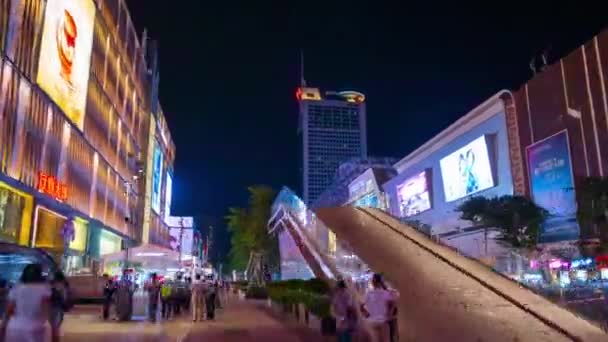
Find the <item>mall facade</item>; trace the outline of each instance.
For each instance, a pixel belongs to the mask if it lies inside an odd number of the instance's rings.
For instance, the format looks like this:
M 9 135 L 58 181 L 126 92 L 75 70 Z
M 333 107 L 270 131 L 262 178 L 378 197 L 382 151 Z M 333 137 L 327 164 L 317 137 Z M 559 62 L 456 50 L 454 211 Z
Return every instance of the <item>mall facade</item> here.
M 164 221 L 170 206 L 173 161 L 175 149 L 158 100 L 158 79 L 156 51 L 145 35 L 139 39 L 124 1 L 60 0 L 2 1 L 0 5 L 0 178 L 0 240 L 43 249 L 54 255 L 70 275 L 85 270 L 95 272 L 103 255 L 119 252 L 125 248 L 146 243 L 169 246 L 169 234 Z
M 497 234 L 472 227 L 470 222 L 461 220 L 455 208 L 472 196 L 495 197 L 505 195 L 525 195 L 550 212 L 550 217 L 543 226 L 539 239 L 540 245 L 568 244 L 578 239 L 580 230 L 576 220 L 577 186 L 585 177 L 605 177 L 608 171 L 608 102 L 606 89 L 608 85 L 608 31 L 604 31 L 565 57 L 550 65 L 542 65 L 530 80 L 514 91 L 505 90 L 496 94 L 395 164 L 398 175 L 382 185 L 388 196 L 390 213 L 404 221 L 420 223 L 427 229 L 426 233 L 470 256 L 479 257 L 501 255 L 505 250 L 491 238 Z

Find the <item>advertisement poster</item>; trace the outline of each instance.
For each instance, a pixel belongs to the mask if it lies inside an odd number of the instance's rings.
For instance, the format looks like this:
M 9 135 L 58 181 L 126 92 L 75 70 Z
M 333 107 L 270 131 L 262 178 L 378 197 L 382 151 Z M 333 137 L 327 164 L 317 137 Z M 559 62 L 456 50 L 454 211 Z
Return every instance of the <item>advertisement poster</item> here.
M 180 252 L 181 250 L 182 256 L 192 255 L 193 238 L 193 229 L 185 228 L 170 228 L 170 246 L 172 250 Z
M 459 199 L 490 188 L 494 186 L 494 181 L 485 136 L 481 136 L 463 147 L 440 160 L 440 165 L 446 202 L 454 201 Z
M 170 213 L 172 198 L 172 176 L 170 172 L 167 172 L 166 176 L 165 189 L 165 208 L 164 215 L 166 224 L 167 222 L 168 217 L 170 217 Z
M 40 86 L 76 126 L 83 129 L 90 66 L 95 10 L 93 2 L 89 0 L 48 0 L 47 3 L 41 43 L 37 82 Z
M 541 235 L 541 242 L 552 242 L 578 239 L 579 230 L 576 220 L 576 201 L 574 189 L 574 184 L 567 131 L 563 131 L 526 148 L 527 154 L 530 184 L 532 197 L 535 203 L 549 211 L 551 217 L 545 222 Z
M 431 208 L 431 204 L 426 171 L 424 171 L 408 179 L 401 184 L 397 186 L 397 199 L 401 217 L 409 217 L 418 214 Z
M 166 218 L 166 224 L 170 227 L 178 227 L 193 228 L 194 226 L 194 218 L 190 216 L 171 216 Z
M 163 156 L 159 145 L 155 142 L 153 165 L 152 190 L 151 206 L 154 211 L 158 214 L 160 214 L 161 192 L 162 182 L 162 178 L 161 171 L 162 173 Z

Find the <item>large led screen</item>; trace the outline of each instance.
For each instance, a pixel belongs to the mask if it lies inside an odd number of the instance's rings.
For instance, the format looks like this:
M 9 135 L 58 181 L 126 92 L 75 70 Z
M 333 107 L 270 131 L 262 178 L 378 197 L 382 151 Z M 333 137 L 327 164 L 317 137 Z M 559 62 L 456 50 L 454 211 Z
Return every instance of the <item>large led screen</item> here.
M 494 181 L 485 136 L 481 136 L 463 147 L 440 160 L 440 165 L 446 202 L 456 200 L 489 188 L 494 187 Z
M 568 136 L 565 130 L 527 148 L 531 193 L 535 203 L 549 211 L 551 215 L 544 224 L 541 234 L 541 242 L 552 242 L 577 238 L 579 229 L 576 223 L 576 196 L 573 190 L 574 186 L 570 156 Z
M 158 214 L 160 214 L 161 193 L 162 173 L 163 156 L 159 145 L 155 142 L 153 165 L 152 190 L 151 206 L 154 211 Z
M 71 121 L 82 130 L 83 129 L 89 74 L 95 13 L 95 8 L 93 2 L 89 0 L 47 0 L 46 11 L 41 42 L 39 64 L 37 78 L 37 83 L 62 110 Z
M 170 216 L 170 212 L 172 199 L 172 176 L 170 172 L 167 172 L 166 176 L 165 187 L 165 210 L 164 212 L 165 222 L 167 222 L 167 220 Z
M 397 199 L 401 217 L 409 217 L 418 214 L 431 208 L 431 203 L 426 171 L 424 171 L 408 179 L 399 185 L 397 187 Z

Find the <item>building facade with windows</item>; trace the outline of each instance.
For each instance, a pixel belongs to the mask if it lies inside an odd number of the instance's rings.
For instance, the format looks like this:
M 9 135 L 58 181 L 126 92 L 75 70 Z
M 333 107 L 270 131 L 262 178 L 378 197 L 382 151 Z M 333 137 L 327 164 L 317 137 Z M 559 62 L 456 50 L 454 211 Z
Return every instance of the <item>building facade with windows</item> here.
M 302 136 L 302 144 L 303 198 L 306 204 L 312 204 L 326 189 L 332 182 L 340 164 L 354 158 L 365 158 L 367 154 L 367 143 L 365 97 L 360 93 L 352 91 L 336 92 L 326 92 L 323 96 L 318 88 L 298 88 L 297 97 L 299 104 L 299 130 Z
M 0 240 L 45 249 L 62 261 L 65 269 L 70 272 L 95 266 L 101 255 L 118 252 L 126 245 L 137 244 L 146 239 L 143 229 L 146 202 L 148 146 L 153 125 L 156 132 L 163 130 L 162 121 L 152 105 L 157 99 L 157 82 L 151 77 L 157 73 L 146 61 L 148 38 L 139 39 L 124 0 L 0 0 L 0 167 Z M 169 137 L 165 151 L 172 163 L 175 148 Z

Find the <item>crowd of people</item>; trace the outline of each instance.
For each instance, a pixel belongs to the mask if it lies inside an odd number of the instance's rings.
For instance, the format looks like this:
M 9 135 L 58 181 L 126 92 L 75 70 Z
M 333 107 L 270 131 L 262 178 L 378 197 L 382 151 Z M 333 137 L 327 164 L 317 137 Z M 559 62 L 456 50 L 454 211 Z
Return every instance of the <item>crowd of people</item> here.
M 24 269 L 18 283 L 11 288 L 5 298 L 4 309 L 0 331 L 0 342 L 8 341 L 41 342 L 51 341 L 55 342 L 59 341 L 59 333 L 65 312 L 71 309 L 69 285 L 62 272 L 58 271 L 50 277 L 44 277 L 42 264 L 29 264 Z M 5 286 L 2 291 L 7 291 Z
M 398 340 L 397 317 L 397 301 L 399 297 L 399 293 L 393 289 L 389 289 L 380 274 L 374 274 L 371 281 L 371 288 L 367 290 L 360 304 L 348 287 L 344 280 L 338 280 L 337 285 L 332 297 L 332 313 L 336 320 L 336 330 L 338 342 L 349 342 L 353 340 L 353 336 L 370 332 L 372 341 L 379 342 L 395 342 Z
M 9 290 L 4 287 L 0 289 L 9 293 L 5 297 L 3 318 L 0 327 L 0 342 L 9 341 L 38 342 L 59 342 L 60 329 L 65 311 L 71 310 L 70 291 L 69 285 L 61 271 L 45 278 L 41 264 L 30 264 L 25 267 L 19 282 Z M 367 289 L 361 299 L 357 299 L 356 290 L 351 291 L 345 280 L 339 280 L 332 296 L 332 313 L 336 320 L 336 331 L 339 342 L 350 342 L 358 334 L 371 333 L 372 341 L 381 342 L 394 342 L 398 340 L 397 323 L 397 301 L 400 294 L 395 290 L 388 288 L 380 274 L 374 274 L 371 281 L 371 288 Z M 193 322 L 215 319 L 215 309 L 221 307 L 221 295 L 227 287 L 217 281 L 207 280 L 197 274 L 193 279 L 179 275 L 173 280 L 163 279 L 153 273 L 144 286 L 147 296 L 147 313 L 149 321 L 168 320 L 190 314 Z M 107 276 L 103 287 L 104 301 L 102 315 L 103 320 L 109 319 L 113 307 L 116 320 L 130 320 L 133 310 L 133 293 L 135 287 L 132 281 L 126 273 L 118 282 Z
M 147 315 L 149 320 L 153 322 L 160 320 L 170 320 L 191 312 L 193 321 L 214 320 L 216 308 L 221 308 L 220 294 L 223 287 L 220 282 L 203 279 L 200 274 L 195 275 L 194 279 L 179 274 L 173 279 L 162 278 L 153 273 L 144 285 L 144 290 L 147 295 Z M 115 320 L 128 320 L 132 312 L 134 286 L 128 282 L 117 282 L 106 276 L 104 288 L 104 299 L 102 315 L 104 320 L 109 319 L 113 310 Z M 121 299 L 123 297 L 132 299 Z

